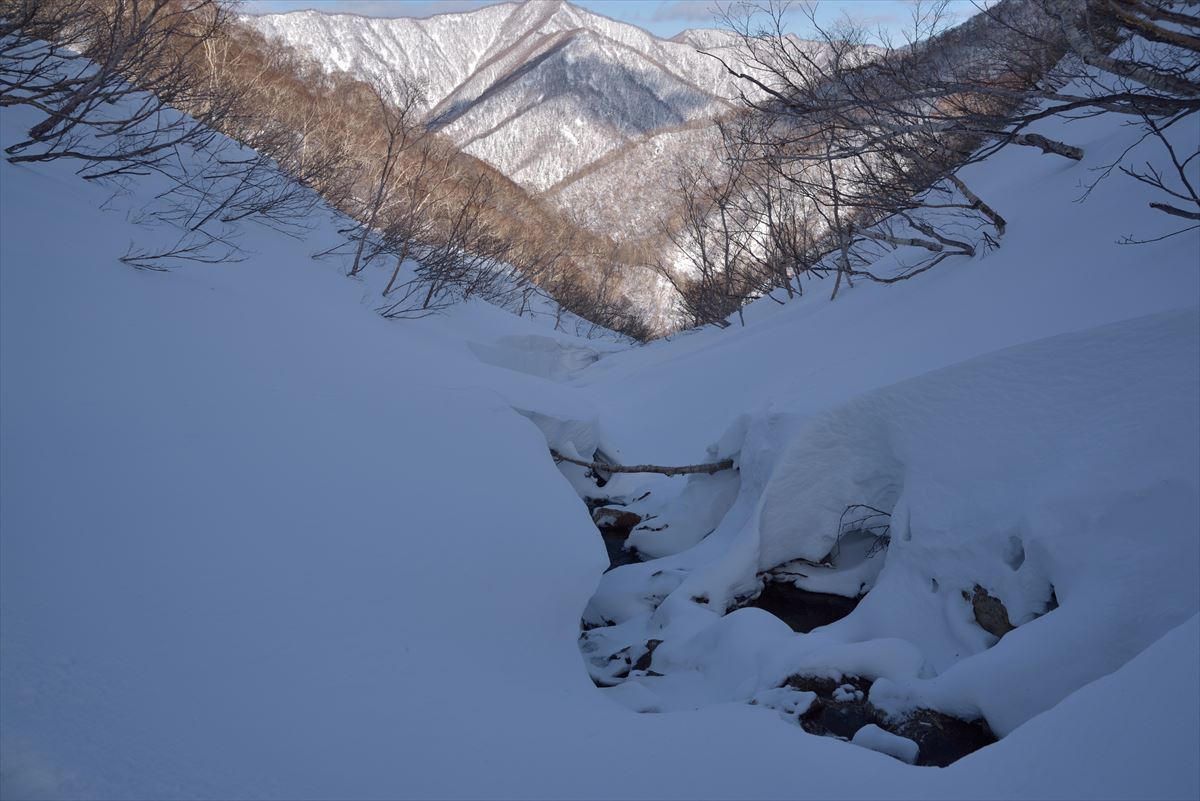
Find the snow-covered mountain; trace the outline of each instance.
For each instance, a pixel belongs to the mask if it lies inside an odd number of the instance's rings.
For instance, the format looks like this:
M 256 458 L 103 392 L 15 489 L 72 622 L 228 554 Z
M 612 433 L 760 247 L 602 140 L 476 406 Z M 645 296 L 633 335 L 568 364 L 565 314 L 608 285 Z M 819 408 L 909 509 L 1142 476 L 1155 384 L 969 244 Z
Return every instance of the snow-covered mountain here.
M 284 42 L 329 68 L 344 71 L 394 92 L 406 81 L 423 86 L 427 119 L 467 152 L 491 164 L 531 192 L 544 195 L 594 229 L 626 240 L 646 233 L 663 207 L 662 179 L 678 157 L 712 151 L 695 145 L 712 134 L 712 120 L 733 109 L 740 87 L 708 52 L 730 55 L 737 41 L 731 32 L 691 29 L 670 40 L 558 0 L 528 0 L 424 18 L 381 19 L 310 11 L 245 17 L 246 22 L 270 38 Z

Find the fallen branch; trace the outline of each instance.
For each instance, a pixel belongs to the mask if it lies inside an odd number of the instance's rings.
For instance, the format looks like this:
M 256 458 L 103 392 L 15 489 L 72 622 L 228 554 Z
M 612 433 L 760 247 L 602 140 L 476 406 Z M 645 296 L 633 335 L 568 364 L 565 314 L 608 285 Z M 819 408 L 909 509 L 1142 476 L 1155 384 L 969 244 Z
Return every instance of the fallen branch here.
M 1054 154 L 1078 161 L 1082 159 L 1084 151 L 1080 148 L 1036 134 L 1022 134 L 1012 138 L 1015 144 L 1040 148 L 1044 154 Z
M 586 461 L 564 456 L 551 447 L 550 452 L 556 462 L 565 461 L 569 463 L 596 470 L 612 473 L 654 473 L 669 476 L 691 474 L 712 474 L 716 472 L 733 468 L 734 464 L 733 459 L 726 459 L 719 462 L 692 465 L 669 467 L 653 465 L 617 465 Z
M 1006 220 L 972 191 L 954 174 L 949 174 L 948 179 L 971 204 L 975 208 L 991 220 L 998 236 L 1003 236 L 1006 228 Z

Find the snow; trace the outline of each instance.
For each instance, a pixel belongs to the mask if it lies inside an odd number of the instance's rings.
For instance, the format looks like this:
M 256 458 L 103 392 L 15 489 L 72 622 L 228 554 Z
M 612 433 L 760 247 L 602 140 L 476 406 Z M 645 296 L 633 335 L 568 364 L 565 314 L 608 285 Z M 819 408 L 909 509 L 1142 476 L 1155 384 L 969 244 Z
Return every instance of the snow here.
M 833 694 L 834 701 L 859 701 L 863 699 L 863 693 L 852 685 L 846 684 L 838 687 Z
M 114 199 L 61 164 L 0 167 L 0 490 L 0 794 L 7 798 L 623 797 L 1196 798 L 1199 747 L 1200 290 L 1195 233 L 1131 249 L 1113 243 L 1125 231 L 1154 234 L 1142 187 L 1114 176 L 1078 205 L 1078 182 L 1132 143 L 1137 133 L 1099 117 L 1056 132 L 1089 152 L 1078 166 L 1014 147 L 973 168 L 972 185 L 1010 221 L 1002 249 L 891 287 L 857 286 L 831 303 L 813 293 L 790 305 L 756 304 L 745 329 L 697 332 L 639 348 L 576 338 L 476 302 L 423 321 L 385 321 L 372 312 L 371 285 L 308 258 L 328 244 L 336 223 L 320 217 L 301 240 L 246 225 L 246 262 L 147 274 L 117 263 L 130 244 L 170 235 L 127 222 L 154 192 L 148 183 Z M 796 673 L 870 680 L 869 701 L 893 716 L 917 705 L 985 719 L 1002 739 L 943 770 L 920 768 L 795 726 L 814 695 L 779 686 Z M 725 610 L 780 564 L 814 590 L 869 593 L 848 617 L 801 635 L 762 609 Z M 648 520 L 632 542 L 655 560 L 611 570 L 580 493 L 617 497 Z M 548 445 L 568 455 L 671 464 L 735 457 L 739 470 L 685 478 L 618 475 L 601 490 L 578 468 L 553 464 Z M 891 512 L 890 545 L 869 558 L 866 540 L 846 541 L 830 566 L 806 565 L 829 552 L 846 504 L 864 502 Z M 1004 602 L 1016 628 L 998 640 L 975 624 L 965 592 L 977 583 Z M 614 653 L 635 661 L 658 639 L 648 670 L 617 678 Z M 5 109 L 0 138 L 13 141 L 23 112 Z M 854 737 L 896 754 L 878 731 Z M 580 643 L 580 617 L 599 625 Z M 597 690 L 588 675 L 622 683 Z
M 919 747 L 916 742 L 890 733 L 874 724 L 868 724 L 857 731 L 851 741 L 855 744 L 891 756 L 909 764 L 915 763 L 919 752 Z
M 467 343 L 471 350 L 480 361 L 488 364 L 553 380 L 562 380 L 601 358 L 603 353 L 594 346 L 538 334 L 501 336 L 495 343 Z
M 778 710 L 785 719 L 789 716 L 801 716 L 808 710 L 817 697 L 814 692 L 806 691 L 800 691 L 787 687 L 782 687 L 766 690 L 756 693 L 751 703 L 764 705 Z

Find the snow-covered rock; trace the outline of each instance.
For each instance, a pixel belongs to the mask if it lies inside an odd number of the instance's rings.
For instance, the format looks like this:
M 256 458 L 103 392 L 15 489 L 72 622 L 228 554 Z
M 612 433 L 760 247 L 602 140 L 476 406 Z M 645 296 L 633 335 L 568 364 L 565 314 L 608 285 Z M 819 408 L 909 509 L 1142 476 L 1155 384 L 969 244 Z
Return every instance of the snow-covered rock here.
M 917 743 L 909 739 L 890 733 L 874 724 L 868 724 L 860 729 L 851 740 L 855 744 L 891 756 L 909 764 L 915 763 L 919 752 L 919 747 Z

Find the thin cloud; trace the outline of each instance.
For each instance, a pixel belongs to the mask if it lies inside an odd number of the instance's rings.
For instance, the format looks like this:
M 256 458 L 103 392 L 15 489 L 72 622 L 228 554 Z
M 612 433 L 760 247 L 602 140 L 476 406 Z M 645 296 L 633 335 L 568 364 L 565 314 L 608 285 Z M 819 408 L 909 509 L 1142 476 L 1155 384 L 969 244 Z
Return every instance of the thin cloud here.
M 656 22 L 711 22 L 717 9 L 717 5 L 709 0 L 668 0 L 659 4 L 650 15 L 649 19 Z

